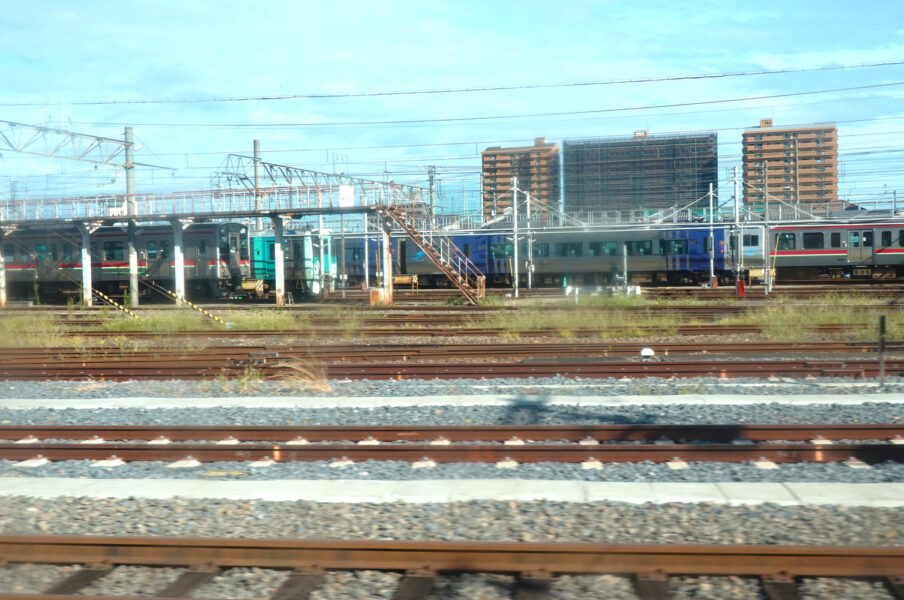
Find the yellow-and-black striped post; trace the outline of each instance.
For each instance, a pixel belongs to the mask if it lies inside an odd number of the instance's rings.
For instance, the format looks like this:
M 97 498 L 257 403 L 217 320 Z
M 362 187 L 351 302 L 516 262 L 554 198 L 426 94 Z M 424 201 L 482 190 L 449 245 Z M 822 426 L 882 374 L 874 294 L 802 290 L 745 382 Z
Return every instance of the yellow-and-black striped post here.
M 96 290 L 91 291 L 98 296 L 111 305 L 128 315 L 134 318 L 140 318 L 134 312 L 122 305 L 118 303 L 114 300 L 108 296 L 101 292 Z
M 225 322 L 221 319 L 202 308 L 192 303 L 186 299 L 178 296 L 173 292 L 167 289 L 167 293 L 177 301 L 197 311 L 225 327 Z

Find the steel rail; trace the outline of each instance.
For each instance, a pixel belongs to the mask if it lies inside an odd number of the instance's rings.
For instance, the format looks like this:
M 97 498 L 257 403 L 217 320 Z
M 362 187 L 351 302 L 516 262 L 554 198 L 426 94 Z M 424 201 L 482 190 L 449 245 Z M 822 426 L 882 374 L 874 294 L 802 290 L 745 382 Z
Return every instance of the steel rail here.
M 687 441 L 719 443 L 831 440 L 904 440 L 904 424 L 772 424 L 688 425 L 631 424 L 627 425 L 445 425 L 376 426 L 366 425 L 342 426 L 310 426 L 304 425 L 282 426 L 124 425 L 0 425 L 0 439 L 10 440 L 31 439 L 84 440 L 98 439 L 108 442 L 115 440 L 157 440 L 164 438 L 172 442 L 223 440 L 286 442 L 302 438 L 309 442 L 326 442 L 372 440 L 387 442 L 429 442 L 438 440 L 500 442 L 516 440 L 533 441 L 585 442 L 591 440 L 598 442 Z M 541 404 L 513 402 L 508 410 L 544 411 L 550 408 Z
M 659 343 L 617 342 L 586 342 L 502 343 L 389 343 L 376 346 L 361 344 L 307 344 L 302 346 L 281 344 L 251 346 L 219 345 L 206 345 L 202 351 L 183 349 L 118 350 L 102 346 L 93 347 L 48 349 L 44 348 L 0 348 L 0 355 L 5 361 L 16 364 L 76 359 L 83 360 L 108 356 L 123 361 L 166 359 L 172 357 L 191 359 L 192 355 L 222 359 L 247 359 L 259 354 L 272 359 L 300 358 L 304 359 L 333 357 L 346 361 L 354 357 L 379 358 L 454 357 L 517 356 L 638 356 L 641 349 L 651 347 L 661 356 L 702 354 L 851 353 L 873 353 L 878 351 L 878 342 L 756 342 L 728 343 L 727 342 L 663 342 Z M 904 349 L 904 342 L 886 342 L 885 350 L 892 351 Z M 203 337 L 203 333 L 198 332 L 192 337 Z M 260 337 L 252 331 L 250 337 Z
M 0 560 L 19 563 L 125 565 L 192 567 L 247 567 L 303 569 L 369 569 L 402 571 L 530 573 L 561 574 L 630 574 L 657 571 L 679 575 L 721 575 L 754 576 L 783 572 L 800 577 L 894 577 L 904 575 L 904 547 L 780 546 L 756 545 L 627 545 L 563 543 L 352 541 L 264 539 L 167 538 L 32 536 L 1 536 L 0 541 Z
M 804 443 L 732 444 L 603 444 L 590 447 L 578 444 L 539 443 L 522 445 L 464 444 L 439 445 L 427 444 L 329 444 L 253 443 L 235 444 L 199 443 L 141 444 L 123 443 L 53 443 L 38 442 L 29 444 L 13 443 L 0 443 L 0 459 L 19 461 L 41 458 L 51 461 L 76 460 L 102 461 L 116 458 L 125 462 L 148 461 L 176 461 L 192 459 L 203 462 L 262 461 L 282 462 L 351 460 L 357 462 L 370 460 L 414 462 L 428 459 L 438 463 L 477 462 L 495 463 L 501 461 L 579 463 L 587 461 L 612 462 L 667 462 L 678 460 L 689 462 L 741 462 L 768 460 L 777 463 L 822 462 L 839 462 L 855 459 L 871 465 L 887 461 L 904 462 L 904 445 L 885 443 L 853 443 L 822 445 Z

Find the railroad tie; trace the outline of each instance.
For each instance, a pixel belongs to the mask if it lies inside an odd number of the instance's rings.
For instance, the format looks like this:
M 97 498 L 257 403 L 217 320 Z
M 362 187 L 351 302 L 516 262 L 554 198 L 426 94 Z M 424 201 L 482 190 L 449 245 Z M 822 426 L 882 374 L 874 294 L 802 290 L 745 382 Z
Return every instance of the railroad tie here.
M 85 568 L 69 575 L 64 579 L 43 592 L 45 594 L 73 594 L 87 587 L 95 581 L 109 574 L 114 569 L 111 567 L 99 567 L 95 568 Z

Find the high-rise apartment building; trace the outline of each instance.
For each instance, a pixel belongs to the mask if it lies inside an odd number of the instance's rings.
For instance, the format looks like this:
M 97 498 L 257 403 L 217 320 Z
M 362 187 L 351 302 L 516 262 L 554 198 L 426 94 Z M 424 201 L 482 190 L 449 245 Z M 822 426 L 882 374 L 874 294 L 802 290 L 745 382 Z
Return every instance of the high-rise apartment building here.
M 532 209 L 542 213 L 550 209 L 559 210 L 559 181 L 560 155 L 558 145 L 554 143 L 548 143 L 545 138 L 536 138 L 533 146 L 509 148 L 491 147 L 482 152 L 482 202 L 484 219 L 490 219 L 501 214 L 508 207 L 512 206 L 512 179 L 516 177 L 519 190 L 527 191 L 533 199 Z
M 764 205 L 765 198 L 764 193 L 768 193 L 769 200 L 793 204 L 813 204 L 838 203 L 838 155 L 837 130 L 834 125 L 818 125 L 809 127 L 773 128 L 771 119 L 760 120 L 760 127 L 744 131 L 742 139 L 744 194 L 745 205 Z
M 645 131 L 639 131 L 632 136 L 568 140 L 563 143 L 564 212 L 645 211 L 667 208 L 678 208 L 708 206 L 708 195 L 710 183 L 716 189 L 718 182 L 717 133 L 651 135 Z

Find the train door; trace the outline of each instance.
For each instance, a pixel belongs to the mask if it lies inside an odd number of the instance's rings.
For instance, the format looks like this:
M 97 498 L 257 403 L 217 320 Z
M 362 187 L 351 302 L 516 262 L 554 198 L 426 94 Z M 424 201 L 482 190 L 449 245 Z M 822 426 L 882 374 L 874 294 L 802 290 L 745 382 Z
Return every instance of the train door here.
M 873 255 L 874 241 L 874 232 L 871 230 L 865 230 L 859 229 L 848 231 L 848 263 L 861 263 L 871 260 Z

